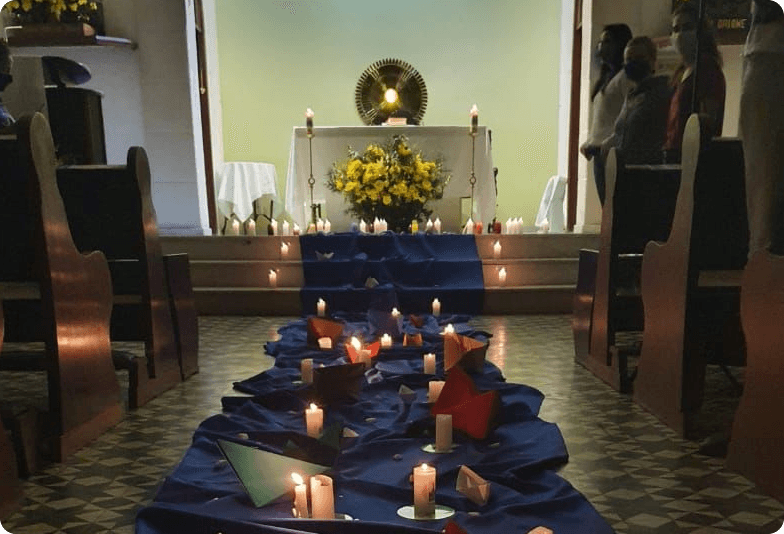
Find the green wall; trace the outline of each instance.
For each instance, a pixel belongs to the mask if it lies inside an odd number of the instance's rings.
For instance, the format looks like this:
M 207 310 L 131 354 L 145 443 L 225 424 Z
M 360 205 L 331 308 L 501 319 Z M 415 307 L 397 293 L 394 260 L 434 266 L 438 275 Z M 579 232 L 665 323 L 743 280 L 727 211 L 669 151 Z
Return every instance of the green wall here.
M 303 124 L 306 107 L 315 109 L 317 126 L 361 125 L 354 104 L 354 87 L 362 71 L 374 61 L 388 57 L 399 58 L 413 65 L 423 77 L 429 91 L 424 125 L 468 125 L 468 109 L 476 102 L 480 111 L 480 122 L 493 130 L 494 163 L 499 169 L 498 217 L 503 220 L 511 216 L 523 216 L 526 225 L 532 225 L 547 178 L 557 172 L 559 36 L 560 26 L 560 2 L 553 0 L 398 0 L 391 2 L 371 2 L 355 0 L 311 1 L 221 0 L 217 3 L 219 59 L 226 161 L 264 161 L 276 164 L 281 196 L 284 188 L 292 126 Z

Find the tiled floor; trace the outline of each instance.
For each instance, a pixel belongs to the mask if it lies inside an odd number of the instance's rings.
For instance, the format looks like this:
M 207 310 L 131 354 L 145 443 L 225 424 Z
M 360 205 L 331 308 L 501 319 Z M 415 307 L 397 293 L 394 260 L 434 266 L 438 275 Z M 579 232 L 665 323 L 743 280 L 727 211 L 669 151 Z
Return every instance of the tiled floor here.
M 748 480 L 723 468 L 723 460 L 697 455 L 697 444 L 681 440 L 623 395 L 616 393 L 574 362 L 568 316 L 479 317 L 472 323 L 494 334 L 487 357 L 504 370 L 508 380 L 532 385 L 547 395 L 540 416 L 559 425 L 570 451 L 570 461 L 560 473 L 583 493 L 619 533 L 772 533 L 780 529 L 784 516 L 783 505 L 761 494 Z M 250 376 L 269 366 L 272 360 L 263 354 L 263 346 L 287 318 L 207 317 L 200 319 L 200 373 L 142 408 L 128 413 L 122 423 L 64 464 L 52 465 L 25 482 L 26 506 L 2 524 L 11 533 L 132 533 L 136 510 L 152 500 L 157 486 L 183 454 L 198 423 L 220 409 L 220 396 L 230 392 L 232 381 Z M 0 372 L 0 389 L 5 397 L 38 388 L 45 395 L 43 376 L 21 379 Z

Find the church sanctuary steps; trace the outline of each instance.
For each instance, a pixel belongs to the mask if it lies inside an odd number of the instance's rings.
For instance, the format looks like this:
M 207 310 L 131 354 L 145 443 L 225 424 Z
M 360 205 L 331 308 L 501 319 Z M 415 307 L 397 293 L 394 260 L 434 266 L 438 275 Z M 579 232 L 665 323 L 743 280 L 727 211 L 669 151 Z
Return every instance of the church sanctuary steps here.
M 181 237 L 168 236 L 160 238 L 164 252 L 175 251 L 187 252 L 191 263 L 191 273 L 198 312 L 204 315 L 299 315 L 303 313 L 299 294 L 303 279 L 299 238 L 291 236 L 261 236 Z M 549 234 L 485 235 L 477 236 L 476 246 L 483 265 L 485 288 L 483 314 L 566 313 L 570 311 L 576 279 L 577 259 L 580 248 L 597 248 L 598 236 L 594 234 Z M 506 266 L 507 278 L 505 285 L 498 285 L 497 270 Z M 269 272 L 272 268 L 277 271 L 277 288 L 269 288 Z M 498 240 L 502 248 L 500 258 L 493 258 L 493 245 Z M 281 259 L 281 245 L 285 241 L 289 246 L 287 259 Z

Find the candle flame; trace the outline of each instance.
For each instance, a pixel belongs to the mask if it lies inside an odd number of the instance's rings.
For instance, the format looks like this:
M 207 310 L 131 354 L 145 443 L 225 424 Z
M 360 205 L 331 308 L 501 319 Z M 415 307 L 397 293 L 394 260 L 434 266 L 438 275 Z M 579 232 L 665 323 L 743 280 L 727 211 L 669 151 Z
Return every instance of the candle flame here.
M 296 485 L 300 485 L 304 484 L 304 479 L 297 473 L 292 473 L 291 476 Z
M 429 466 L 425 463 L 424 462 L 421 466 L 421 469 L 425 470 L 429 469 Z
M 357 350 L 361 350 L 362 346 L 361 342 L 355 337 L 352 337 L 350 341 L 351 345 Z
M 318 304 L 322 305 L 326 303 L 325 302 L 322 298 L 319 298 L 318 303 Z
M 478 115 L 478 109 L 476 104 L 474 104 L 471 109 L 470 112 L 471 117 L 474 117 Z
M 307 108 L 306 113 L 306 118 L 311 118 L 311 120 L 314 116 L 314 113 L 312 109 L 311 108 Z
M 317 406 L 313 403 L 311 403 L 310 406 L 310 410 L 316 410 L 317 408 Z
M 394 315 L 398 315 L 400 313 L 396 307 L 393 307 L 392 310 L 391 314 Z
M 454 333 L 455 331 L 453 326 L 450 322 L 445 328 L 445 333 Z

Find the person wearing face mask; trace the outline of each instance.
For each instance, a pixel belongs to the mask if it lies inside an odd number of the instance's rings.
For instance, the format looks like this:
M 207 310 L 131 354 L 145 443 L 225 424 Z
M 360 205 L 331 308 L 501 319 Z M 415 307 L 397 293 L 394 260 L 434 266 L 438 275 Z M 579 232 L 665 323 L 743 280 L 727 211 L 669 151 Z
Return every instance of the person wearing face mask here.
M 777 254 L 784 254 L 784 13 L 779 5 L 770 0 L 754 0 L 752 4 L 752 24 L 745 44 L 739 127 L 744 150 L 747 210 L 749 226 L 749 256 L 760 249 L 768 249 Z
M 626 96 L 632 84 L 622 71 L 624 47 L 632 37 L 632 32 L 626 24 L 612 24 L 605 26 L 597 46 L 596 57 L 600 64 L 600 75 L 593 87 L 591 97 L 593 104 L 592 120 L 587 140 L 580 148 L 581 153 L 589 160 L 593 159 L 594 167 L 594 176 L 600 200 L 603 205 L 605 189 L 604 184 L 604 161 L 601 155 L 601 144 L 612 132 L 613 125 L 619 114 Z
M 13 60 L 7 43 L 6 41 L 0 39 L 0 92 L 1 94 L 12 81 L 12 77 L 10 73 Z M 15 121 L 2 102 L 0 100 L 0 128 L 5 128 L 13 125 Z
M 672 41 L 681 58 L 681 63 L 672 76 L 671 83 L 674 90 L 670 105 L 664 149 L 664 155 L 666 163 L 679 163 L 684 128 L 692 111 L 700 114 L 703 137 L 709 138 L 721 135 L 723 125 L 726 89 L 726 82 L 722 70 L 722 61 L 711 29 L 704 23 L 700 34 L 700 42 L 697 44 L 697 29 L 699 22 L 699 11 L 692 3 L 681 4 L 673 13 L 672 22 Z M 696 109 L 692 110 L 695 79 L 695 65 L 699 47 L 699 64 L 696 69 L 697 86 L 696 99 Z
M 672 92 L 667 76 L 654 76 L 657 53 L 655 43 L 648 37 L 636 37 L 628 43 L 624 53 L 624 70 L 626 75 L 633 83 L 633 87 L 628 94 L 613 130 L 613 134 L 602 143 L 602 152 L 604 156 L 614 146 L 627 164 L 649 164 L 660 163 L 669 106 Z

